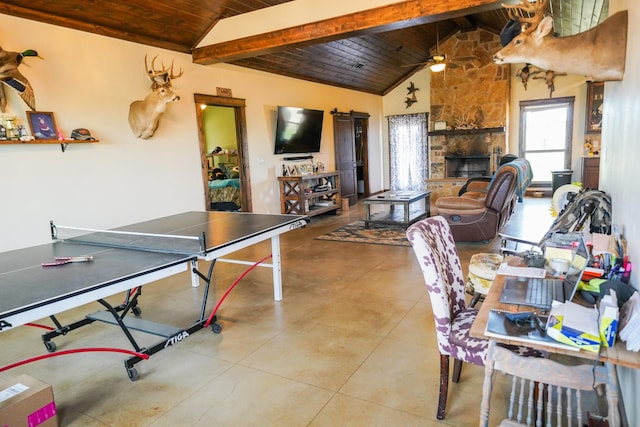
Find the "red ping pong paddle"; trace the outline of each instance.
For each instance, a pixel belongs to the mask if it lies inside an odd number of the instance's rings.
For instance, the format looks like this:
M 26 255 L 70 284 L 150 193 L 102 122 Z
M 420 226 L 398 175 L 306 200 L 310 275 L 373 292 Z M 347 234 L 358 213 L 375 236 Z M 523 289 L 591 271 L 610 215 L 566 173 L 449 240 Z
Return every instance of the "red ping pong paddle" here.
M 65 265 L 70 263 L 77 262 L 89 262 L 93 261 L 93 256 L 74 256 L 72 257 L 55 257 L 55 262 L 47 262 L 40 264 L 44 267 L 49 267 Z

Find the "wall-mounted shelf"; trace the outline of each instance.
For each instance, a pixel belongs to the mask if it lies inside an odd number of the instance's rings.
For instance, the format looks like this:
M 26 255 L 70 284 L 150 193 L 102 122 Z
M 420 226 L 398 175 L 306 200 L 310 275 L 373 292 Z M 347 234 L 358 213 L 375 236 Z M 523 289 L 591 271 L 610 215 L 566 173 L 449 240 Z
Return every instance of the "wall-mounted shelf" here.
M 603 112 L 604 82 L 587 82 L 587 102 L 585 110 L 586 117 L 585 118 L 585 133 L 601 133 Z
M 34 140 L 25 141 L 15 140 L 0 140 L 0 144 L 26 145 L 43 144 L 60 144 L 62 152 L 64 153 L 69 143 L 70 144 L 97 143 L 101 141 L 95 139 L 91 140 L 65 140 L 61 141 L 56 139 L 49 140 L 39 139 Z
M 506 128 L 502 127 L 494 127 L 490 128 L 465 129 L 453 130 L 446 130 L 432 131 L 428 132 L 428 136 L 434 136 L 465 135 L 474 134 L 493 133 L 504 132 Z

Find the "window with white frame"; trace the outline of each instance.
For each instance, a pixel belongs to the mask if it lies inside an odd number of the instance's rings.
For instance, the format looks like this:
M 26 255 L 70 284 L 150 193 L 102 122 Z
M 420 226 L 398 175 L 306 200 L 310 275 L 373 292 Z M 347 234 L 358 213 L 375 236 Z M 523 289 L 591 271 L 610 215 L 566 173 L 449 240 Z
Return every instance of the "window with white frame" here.
M 533 173 L 532 184 L 549 185 L 552 180 L 552 172 L 556 171 L 567 170 L 571 168 L 571 152 L 573 128 L 574 97 L 565 97 L 540 100 L 520 101 L 520 127 L 519 156 L 525 158 L 530 162 Z

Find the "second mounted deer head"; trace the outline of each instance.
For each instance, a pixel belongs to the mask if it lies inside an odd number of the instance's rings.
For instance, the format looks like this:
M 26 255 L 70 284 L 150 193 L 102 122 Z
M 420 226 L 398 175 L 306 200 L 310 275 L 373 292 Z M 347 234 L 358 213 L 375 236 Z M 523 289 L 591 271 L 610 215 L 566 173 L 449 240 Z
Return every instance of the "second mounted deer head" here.
M 545 16 L 548 0 L 540 0 L 532 4 L 527 0 L 521 0 L 519 5 L 503 5 L 508 11 L 511 21 L 517 21 L 524 25 L 523 31 L 518 34 L 501 50 L 494 55 L 494 62 L 499 64 L 512 63 L 528 63 L 547 70 L 553 70 L 559 73 L 567 73 L 586 76 L 588 80 L 601 81 L 622 81 L 625 65 L 627 39 L 628 11 L 619 11 L 597 26 L 576 35 L 558 38 L 551 35 L 553 28 L 553 20 L 551 16 Z

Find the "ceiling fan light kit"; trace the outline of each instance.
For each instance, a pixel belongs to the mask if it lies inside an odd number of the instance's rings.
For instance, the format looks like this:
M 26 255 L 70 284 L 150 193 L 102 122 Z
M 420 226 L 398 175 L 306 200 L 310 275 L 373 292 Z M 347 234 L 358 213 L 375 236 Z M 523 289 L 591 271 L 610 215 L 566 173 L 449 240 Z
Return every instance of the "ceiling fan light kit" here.
M 442 62 L 438 62 L 431 65 L 429 67 L 432 72 L 439 72 L 443 71 L 446 67 L 446 63 Z

